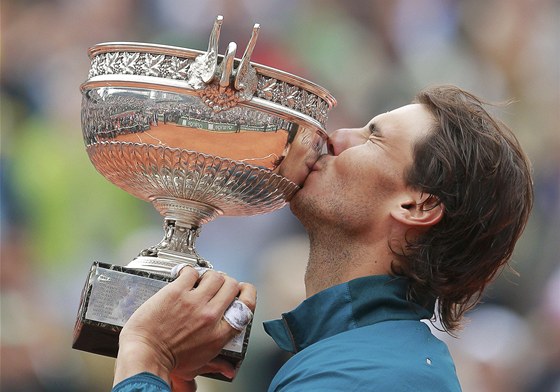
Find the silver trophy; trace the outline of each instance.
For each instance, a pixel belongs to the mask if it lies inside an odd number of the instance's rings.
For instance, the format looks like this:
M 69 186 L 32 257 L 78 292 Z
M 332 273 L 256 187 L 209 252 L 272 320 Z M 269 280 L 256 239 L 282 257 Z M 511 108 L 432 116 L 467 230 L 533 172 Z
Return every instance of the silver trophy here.
M 236 216 L 266 213 L 282 207 L 297 191 L 320 154 L 326 141 L 325 125 L 329 111 L 337 101 L 323 88 L 297 76 L 250 61 L 259 31 L 259 25 L 254 26 L 251 37 L 241 59 L 235 58 L 237 45 L 231 42 L 223 56 L 218 54 L 218 41 L 223 18 L 219 15 L 214 23 L 207 52 L 170 46 L 136 43 L 104 43 L 90 48 L 91 67 L 87 81 L 82 84 L 82 129 L 87 152 L 95 168 L 111 182 L 138 198 L 151 202 L 164 218 L 164 238 L 157 244 L 145 249 L 125 267 L 98 262 L 93 263 L 83 293 L 74 335 L 74 348 L 115 357 L 118 350 L 118 332 L 135 309 L 172 279 L 171 269 L 184 263 L 210 268 L 211 264 L 197 253 L 194 245 L 203 224 L 221 215 Z M 249 327 L 222 350 L 222 355 L 238 367 L 245 356 Z

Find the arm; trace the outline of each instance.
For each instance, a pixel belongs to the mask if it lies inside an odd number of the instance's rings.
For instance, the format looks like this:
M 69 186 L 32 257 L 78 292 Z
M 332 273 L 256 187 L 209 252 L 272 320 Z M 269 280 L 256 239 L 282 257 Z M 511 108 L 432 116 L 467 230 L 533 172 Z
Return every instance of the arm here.
M 222 317 L 225 311 L 237 295 L 254 312 L 256 300 L 256 291 L 253 285 L 240 284 L 234 279 L 215 271 L 208 271 L 201 278 L 193 268 L 183 268 L 178 278 L 166 286 L 147 301 L 132 315 L 121 332 L 119 340 L 119 350 L 115 368 L 114 385 L 134 375 L 144 372 L 148 372 L 159 377 L 169 385 L 184 384 L 184 390 L 195 390 L 188 386 L 197 374 L 210 371 L 219 372 L 232 378 L 234 371 L 233 366 L 225 361 L 214 360 L 224 345 L 238 333 Z

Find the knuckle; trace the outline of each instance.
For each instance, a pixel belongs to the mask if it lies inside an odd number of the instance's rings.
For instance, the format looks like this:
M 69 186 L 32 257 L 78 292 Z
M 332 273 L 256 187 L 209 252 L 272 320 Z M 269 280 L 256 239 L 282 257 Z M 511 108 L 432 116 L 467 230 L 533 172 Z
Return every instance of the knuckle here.
M 255 286 L 251 284 L 247 283 L 242 283 L 240 287 L 241 287 L 242 297 L 243 302 L 252 310 L 254 311 L 257 301 L 257 291 Z
M 166 295 L 168 296 L 169 300 L 176 300 L 181 297 L 184 292 L 184 288 L 179 284 L 173 284 L 176 282 L 172 282 L 166 286 Z
M 224 276 L 224 283 L 226 283 L 230 285 L 237 285 L 239 284 L 237 280 L 236 279 L 229 276 Z
M 213 278 L 212 279 L 222 283 L 225 282 L 226 276 L 221 273 L 217 271 L 210 271 L 206 273 L 209 274 L 209 278 Z
M 207 325 L 209 325 L 213 324 L 222 317 L 221 316 L 217 311 L 210 307 L 206 307 L 202 313 L 200 317 L 202 322 Z
M 256 298 L 252 298 L 250 299 L 244 299 L 244 302 L 246 306 L 254 312 L 256 308 L 257 303 L 256 302 Z

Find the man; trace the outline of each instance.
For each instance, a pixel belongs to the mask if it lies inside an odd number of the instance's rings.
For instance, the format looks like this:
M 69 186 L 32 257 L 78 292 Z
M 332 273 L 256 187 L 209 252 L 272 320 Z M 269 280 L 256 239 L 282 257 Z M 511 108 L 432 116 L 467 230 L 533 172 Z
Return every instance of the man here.
M 437 316 L 444 330 L 452 332 L 458 328 L 464 313 L 476 304 L 484 289 L 510 257 L 529 216 L 533 196 L 530 166 L 516 139 L 507 127 L 492 117 L 478 98 L 456 87 L 444 86 L 425 90 L 417 96 L 414 103 L 375 117 L 364 128 L 336 130 L 329 138 L 329 154 L 320 157 L 289 206 L 307 230 L 310 241 L 310 253 L 305 278 L 307 299 L 295 310 L 283 315 L 283 319 L 266 323 L 265 328 L 281 348 L 296 353 L 276 375 L 270 387 L 271 391 L 460 391 L 452 360 L 444 344 L 433 336 L 422 320 Z M 231 376 L 233 369 L 212 359 L 235 332 L 222 318 L 224 311 L 236 295 L 253 310 L 255 302 L 255 288 L 214 272 L 206 273 L 192 291 L 199 274 L 186 267 L 177 280 L 156 295 L 136 312 L 122 331 L 115 375 L 116 391 L 153 390 L 149 385 L 160 385 L 163 391 L 172 382 L 175 390 L 194 390 L 194 375 L 215 370 Z M 198 326 L 205 331 L 198 336 Z M 132 384 L 144 389 L 131 389 Z

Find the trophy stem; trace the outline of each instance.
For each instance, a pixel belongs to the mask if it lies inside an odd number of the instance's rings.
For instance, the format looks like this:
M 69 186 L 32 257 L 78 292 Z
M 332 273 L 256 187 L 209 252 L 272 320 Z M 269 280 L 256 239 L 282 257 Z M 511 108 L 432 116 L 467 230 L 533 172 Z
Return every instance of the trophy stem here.
M 208 204 L 203 203 L 192 200 L 169 197 L 158 197 L 152 200 L 152 203 L 158 212 L 168 220 L 172 220 L 178 222 L 177 225 L 185 227 L 192 227 L 197 228 L 206 223 L 214 219 L 218 216 L 223 214 L 221 210 Z
M 220 210 L 206 204 L 183 199 L 167 198 L 155 198 L 153 203 L 157 210 L 165 217 L 163 228 L 166 236 L 158 244 L 144 250 L 126 267 L 169 275 L 172 269 L 176 265 L 184 263 L 209 268 L 213 266 L 198 254 L 195 248 L 195 241 L 200 232 L 200 226 L 221 214 Z

